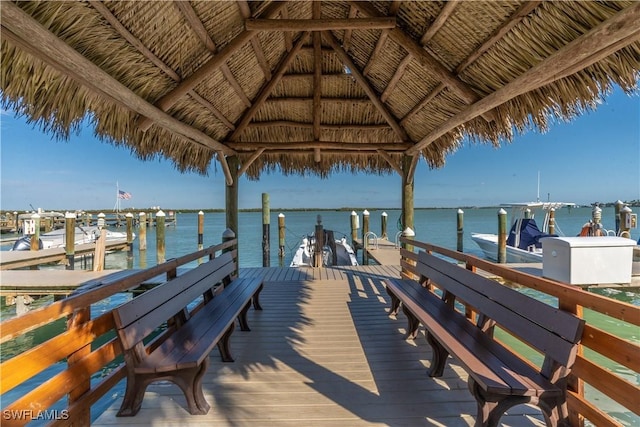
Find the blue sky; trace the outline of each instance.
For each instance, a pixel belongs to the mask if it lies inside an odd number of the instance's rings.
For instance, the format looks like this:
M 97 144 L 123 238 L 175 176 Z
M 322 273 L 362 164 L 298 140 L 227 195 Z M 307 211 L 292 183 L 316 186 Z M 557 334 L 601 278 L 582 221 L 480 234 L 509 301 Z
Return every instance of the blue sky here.
M 448 158 L 444 169 L 430 170 L 422 158 L 415 173 L 415 207 L 495 206 L 499 203 L 533 201 L 537 195 L 537 177 L 540 172 L 540 198 L 582 204 L 640 199 L 640 97 L 627 95 L 617 88 L 594 112 L 589 112 L 570 123 L 554 123 L 546 134 L 532 132 L 515 138 L 513 142 L 496 149 L 489 145 L 467 144 Z M 121 202 L 123 207 L 140 209 L 154 206 L 176 209 L 197 209 L 224 208 L 224 177 L 219 166 L 212 164 L 207 177 L 192 173 L 182 174 L 167 160 L 141 161 L 130 154 L 129 150 L 98 141 L 90 129 L 84 129 L 68 141 L 58 141 L 9 112 L 2 110 L 0 126 L 0 152 L 1 162 L 0 209 L 22 211 L 40 207 L 47 210 L 113 209 L 116 199 L 116 185 L 133 195 L 132 199 Z M 269 193 L 272 208 L 302 207 L 317 208 L 359 207 L 364 208 L 399 208 L 401 203 L 400 177 L 396 174 L 382 176 L 362 174 L 338 173 L 325 180 L 311 177 L 284 176 L 279 173 L 263 174 L 260 181 L 240 180 L 240 208 L 261 207 L 261 192 Z

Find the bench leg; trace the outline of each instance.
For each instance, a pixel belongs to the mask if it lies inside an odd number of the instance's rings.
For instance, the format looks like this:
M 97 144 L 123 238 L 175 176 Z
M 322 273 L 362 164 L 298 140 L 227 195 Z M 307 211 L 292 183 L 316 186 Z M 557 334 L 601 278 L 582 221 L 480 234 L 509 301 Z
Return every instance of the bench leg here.
M 202 388 L 202 380 L 206 372 L 209 365 L 209 357 L 206 357 L 203 362 L 199 367 L 181 370 L 176 373 L 170 380 L 180 387 L 184 394 L 187 402 L 188 410 L 191 415 L 204 415 L 208 413 L 210 406 L 205 399 Z
M 390 310 L 389 315 L 397 315 L 401 303 L 399 298 L 387 287 L 386 286 L 386 291 L 389 296 L 390 296 L 391 300 L 391 306 Z
M 443 373 L 449 353 L 432 335 L 432 334 L 427 331 L 426 334 L 426 338 L 432 349 L 432 358 L 430 368 L 428 374 L 431 377 L 441 377 Z
M 562 398 L 548 399 L 540 398 L 538 405 L 542 412 L 547 426 L 554 427 L 556 426 L 569 427 L 570 425 L 568 410 L 565 398 L 561 397 Z
M 233 362 L 234 360 L 231 354 L 230 347 L 230 338 L 232 334 L 235 327 L 235 323 L 233 321 L 225 333 L 220 339 L 217 345 L 223 362 Z
M 238 316 L 238 318 L 240 326 L 241 331 L 249 331 L 251 330 L 248 324 L 247 318 L 247 314 L 249 309 L 251 306 L 251 301 L 249 301 L 242 310 Z
M 146 389 L 149 384 L 158 379 L 157 375 L 137 375 L 131 372 L 127 374 L 126 389 L 122 404 L 117 414 L 118 417 L 135 416 L 139 411 L 141 407 Z
M 403 305 L 403 312 L 407 318 L 408 322 L 407 330 L 406 339 L 410 339 L 412 340 L 417 337 L 420 323 L 418 319 Z
M 262 306 L 260 305 L 259 298 L 260 292 L 261 292 L 263 288 L 263 284 L 260 284 L 260 285 L 253 297 L 253 305 L 255 310 L 262 310 Z
M 497 427 L 502 416 L 510 407 L 531 402 L 531 396 L 499 395 L 485 394 L 481 388 L 477 384 L 473 378 L 469 378 L 468 383 L 469 388 L 476 400 L 477 404 L 477 411 L 476 426 L 491 427 Z

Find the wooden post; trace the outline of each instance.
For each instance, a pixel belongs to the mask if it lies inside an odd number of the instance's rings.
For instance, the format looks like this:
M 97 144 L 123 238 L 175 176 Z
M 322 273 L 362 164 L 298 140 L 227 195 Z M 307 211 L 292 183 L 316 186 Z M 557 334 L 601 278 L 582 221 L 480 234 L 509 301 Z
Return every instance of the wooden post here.
M 91 225 L 91 221 L 92 217 L 91 213 L 85 212 L 84 219 L 85 226 L 89 226 Z
M 359 218 L 356 212 L 352 210 L 351 215 L 351 231 L 352 245 L 355 251 L 356 250 L 357 250 L 356 246 L 357 234 L 357 230 L 359 227 Z
M 317 224 L 315 228 L 315 240 L 314 267 L 323 268 L 323 259 L 322 254 L 323 256 L 324 238 L 324 232 L 323 228 L 321 215 L 317 215 Z
M 76 217 L 75 213 L 67 212 L 65 214 L 65 247 L 66 257 L 67 261 L 66 270 L 74 270 L 75 246 L 75 239 Z
M 31 251 L 35 251 L 39 250 L 40 223 L 40 215 L 36 213 L 31 216 L 35 228 L 30 240 L 31 244 Z
M 464 211 L 460 209 L 458 209 L 457 214 L 457 251 L 462 252 L 463 252 L 463 238 L 464 232 L 463 234 L 464 224 Z
M 402 233 L 403 238 L 415 238 L 415 233 L 413 229 L 407 226 Z M 401 259 L 401 278 L 413 278 L 412 273 L 407 270 L 402 263 L 402 256 Z M 402 249 L 413 252 L 414 247 L 411 245 L 402 242 Z M 408 263 L 414 264 L 413 261 L 407 259 Z
M 130 262 L 133 258 L 133 215 L 130 211 L 125 215 L 126 221 L 126 228 L 127 250 L 127 258 Z
M 100 230 L 100 237 L 96 240 L 96 244 L 94 256 L 94 262 L 93 271 L 101 271 L 104 269 L 105 255 L 105 242 L 106 238 L 105 219 L 105 213 L 99 213 L 98 216 L 97 224 Z
M 281 212 L 278 217 L 279 245 L 279 256 L 282 262 L 283 257 L 284 259 L 285 253 L 285 235 L 286 231 L 285 226 L 285 215 Z
M 497 255 L 498 263 L 506 263 L 507 261 L 506 245 L 507 235 L 507 212 L 503 209 L 498 210 L 498 253 Z
M 240 165 L 240 162 L 237 156 L 231 156 L 226 158 L 233 181 L 231 185 L 225 185 L 225 201 L 226 223 L 226 227 L 234 232 L 234 238 L 238 238 L 239 232 L 238 206 L 239 184 L 238 173 Z M 239 243 L 238 245 L 238 259 L 239 257 Z
M 380 238 L 384 239 L 388 239 L 387 228 L 388 213 L 384 212 L 381 215 L 381 234 Z
M 145 212 L 139 212 L 139 241 L 138 245 L 140 254 L 147 249 L 147 238 L 146 240 L 147 235 L 146 230 L 147 232 L 147 220 Z
M 202 250 L 204 246 L 203 245 L 204 223 L 204 212 L 199 210 L 198 215 L 198 234 L 197 238 L 198 242 L 198 250 Z
M 621 218 L 620 213 L 623 207 L 624 207 L 624 203 L 622 201 L 618 200 L 615 204 L 615 227 L 616 235 L 618 235 L 620 231 Z
M 88 305 L 87 307 L 75 311 L 70 317 L 67 323 L 67 330 L 76 329 L 81 330 L 84 324 L 88 323 L 91 319 L 91 309 Z M 79 383 L 74 389 L 69 391 L 68 398 L 68 402 L 70 406 L 75 402 L 82 399 L 91 389 L 91 378 L 86 375 L 86 379 Z M 81 364 L 86 363 L 85 358 L 91 354 L 91 342 L 86 342 L 88 343 L 67 357 L 68 370 L 72 370 L 76 364 Z M 90 425 L 91 421 L 91 407 L 88 405 L 79 405 L 80 409 L 78 413 L 74 416 L 74 424 L 83 425 Z
M 13 228 L 17 233 L 20 227 L 19 222 L 19 218 L 18 213 L 19 212 L 15 211 L 13 213 Z
M 403 156 L 402 163 L 402 170 L 403 174 L 402 179 L 402 219 L 403 217 L 402 225 L 403 229 L 409 228 L 415 232 L 414 221 L 414 182 L 413 178 L 414 168 L 412 167 L 413 163 L 413 156 Z
M 54 219 L 51 217 L 45 217 L 44 222 L 44 231 L 45 233 L 49 232 L 53 230 L 53 225 Z
M 163 264 L 166 260 L 165 233 L 166 229 L 165 224 L 165 213 L 161 210 L 156 213 L 156 240 L 157 264 Z
M 366 236 L 369 231 L 369 223 L 370 215 L 369 211 L 365 209 L 363 212 L 363 219 L 362 236 L 362 240 L 363 254 L 362 252 L 363 265 L 368 265 L 368 256 L 367 247 Z
M 270 267 L 270 210 L 269 193 L 262 193 L 262 236 L 263 262 L 263 267 Z
M 549 218 L 548 233 L 551 234 L 555 234 L 555 209 L 553 208 L 551 208 L 549 212 Z

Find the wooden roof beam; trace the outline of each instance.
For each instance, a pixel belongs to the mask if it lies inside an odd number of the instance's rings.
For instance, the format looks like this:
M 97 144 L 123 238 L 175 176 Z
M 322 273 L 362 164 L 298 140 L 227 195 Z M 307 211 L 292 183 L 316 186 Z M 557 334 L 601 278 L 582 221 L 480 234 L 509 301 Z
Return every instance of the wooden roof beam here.
M 292 49 L 281 61 L 271 80 L 267 81 L 255 99 L 253 105 L 246 110 L 245 113 L 238 123 L 235 130 L 228 139 L 230 142 L 236 140 L 238 136 L 247 126 L 257 111 L 264 103 L 287 70 L 292 61 L 294 60 L 303 44 L 304 44 L 310 32 L 304 32 L 299 38 Z
M 343 46 L 344 50 L 348 52 L 351 46 L 352 30 L 353 29 L 347 29 L 344 34 L 343 41 Z M 357 13 L 357 9 L 353 8 L 355 7 L 350 6 L 349 8 L 348 19 L 354 19 Z
M 363 73 L 365 76 L 369 74 L 370 70 L 378 56 L 385 44 L 388 36 L 388 30 L 383 30 L 381 34 L 376 43 L 376 45 L 366 65 L 363 70 Z M 401 5 L 401 1 L 393 0 L 389 8 L 388 15 L 391 16 L 395 16 Z M 350 8 L 357 10 L 352 4 Z
M 399 164 L 385 151 L 381 149 L 377 149 L 377 153 L 381 155 L 385 160 L 399 175 L 400 176 L 402 176 L 402 170 Z
M 321 122 L 320 127 L 323 130 L 349 130 L 370 131 L 391 130 L 388 124 L 341 124 L 322 124 Z M 293 128 L 313 129 L 313 123 L 280 120 L 279 120 L 277 121 L 269 121 L 253 122 L 249 123 L 248 128 L 286 127 Z
M 321 131 L 320 125 L 323 111 L 321 102 L 322 92 L 322 37 L 321 33 L 316 31 L 313 35 L 314 76 L 313 81 L 313 105 L 312 109 L 313 119 L 313 136 L 315 141 L 320 141 Z M 315 1 L 312 5 L 312 17 L 316 20 L 321 19 L 321 1 Z M 321 159 L 320 151 L 319 148 L 314 151 L 314 159 L 318 164 Z
M 245 19 L 245 30 L 250 31 L 318 31 L 341 30 L 386 29 L 395 28 L 397 20 L 393 17 L 374 17 L 372 18 L 334 19 Z
M 289 32 L 283 32 L 283 36 L 285 41 L 285 47 L 287 51 L 291 51 L 293 47 L 292 34 Z M 287 7 L 284 7 L 281 11 L 280 15 L 282 19 L 287 19 L 289 18 L 288 11 Z
M 2 6 L 1 24 L 3 37 L 13 42 L 47 64 L 96 93 L 115 102 L 120 105 L 146 117 L 150 117 L 161 126 L 170 131 L 180 135 L 196 144 L 227 154 L 235 154 L 235 151 L 205 134 L 172 117 L 140 97 L 71 47 L 61 40 L 13 3 L 8 2 Z
M 351 74 L 361 86 L 371 101 L 400 138 L 402 141 L 409 141 L 409 137 L 403 128 L 398 123 L 395 117 L 390 113 L 373 88 L 366 79 L 351 58 L 342 48 L 331 32 L 327 31 L 323 31 L 323 36 L 327 42 L 331 45 L 336 52 L 343 63 L 345 65 L 351 70 Z
M 410 36 L 402 30 L 398 28 L 394 28 L 389 31 L 388 36 L 403 48 L 426 68 L 430 70 L 442 81 L 460 96 L 465 102 L 470 103 L 476 102 L 480 97 L 466 84 L 449 71 L 435 58 Z M 358 8 L 360 12 L 367 16 L 376 17 L 380 17 L 379 13 L 369 2 L 357 1 L 348 2 Z
M 271 70 L 270 66 L 267 61 L 263 50 L 257 37 L 255 35 L 251 40 L 252 48 L 257 59 L 258 63 L 262 70 L 266 81 L 269 81 L 272 77 Z M 244 19 L 247 19 L 251 17 L 251 13 L 250 8 L 246 0 L 238 0 L 237 3 L 241 14 Z
M 261 149 L 269 150 L 286 149 L 303 149 L 312 150 L 317 149 L 324 150 L 369 151 L 383 150 L 387 152 L 403 153 L 413 145 L 411 143 L 403 142 L 373 143 L 333 141 L 295 141 L 283 142 L 261 141 L 259 142 L 229 142 L 229 146 L 233 148 L 238 152 L 249 151 L 253 151 Z
M 463 71 L 484 53 L 492 47 L 506 34 L 534 10 L 535 10 L 542 1 L 537 0 L 535 1 L 528 1 L 522 4 L 506 22 L 495 30 L 483 44 L 460 64 L 456 68 L 456 74 L 460 74 Z M 425 106 L 443 90 L 447 87 L 445 84 L 441 83 L 433 90 L 401 119 L 401 124 L 405 123 Z
M 182 14 L 189 25 L 203 44 L 214 56 L 218 50 L 216 45 L 208 33 L 192 6 L 188 1 L 174 1 L 173 3 L 175 6 Z M 247 107 L 252 104 L 240 86 L 237 80 L 225 62 L 220 67 L 221 72 L 225 78 L 241 100 Z
M 259 148 L 244 162 L 238 173 L 238 178 L 242 176 L 248 169 L 259 157 L 265 150 L 265 148 Z
M 244 31 L 238 35 L 216 54 L 191 75 L 187 77 L 172 90 L 159 99 L 155 104 L 159 108 L 163 111 L 167 111 L 170 108 L 181 98 L 222 65 L 237 51 L 253 37 L 255 33 L 251 31 Z M 280 2 L 273 2 L 265 11 L 265 17 L 276 16 L 285 4 Z M 145 131 L 151 126 L 152 122 L 149 118 L 145 117 L 139 121 L 139 126 L 141 130 Z
M 120 22 L 102 2 L 91 0 L 89 2 L 94 9 L 103 16 L 108 23 L 126 40 L 144 56 L 169 76 L 174 81 L 179 82 L 183 79 L 172 69 L 152 52 Z M 189 96 L 209 110 L 226 126 L 233 126 L 216 107 L 204 99 L 193 90 L 188 92 Z
M 448 0 L 445 4 L 441 11 L 431 25 L 427 29 L 420 41 L 420 45 L 426 45 L 446 22 L 457 6 L 459 0 Z M 404 59 L 401 62 L 381 96 L 381 100 L 385 102 L 404 74 L 406 68 L 410 63 L 412 59 L 412 55 L 406 55 Z
M 566 71 L 577 72 L 614 53 L 625 46 L 640 40 L 640 28 L 636 25 L 640 20 L 640 3 L 632 3 L 631 5 L 566 45 L 524 73 L 501 88 L 477 102 L 440 125 L 407 151 L 409 155 L 417 153 L 448 132 L 487 111 L 509 101 L 514 98 L 543 86 L 559 78 L 566 77 Z

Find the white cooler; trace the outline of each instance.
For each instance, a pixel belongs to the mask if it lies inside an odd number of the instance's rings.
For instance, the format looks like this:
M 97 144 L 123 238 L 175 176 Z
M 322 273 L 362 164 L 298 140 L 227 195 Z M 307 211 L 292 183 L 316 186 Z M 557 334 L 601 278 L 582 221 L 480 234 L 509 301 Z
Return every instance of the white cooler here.
M 633 251 L 636 244 L 632 239 L 609 236 L 601 237 L 550 237 L 541 239 L 543 250 L 543 276 L 552 279 L 565 283 L 578 285 L 603 284 L 623 284 L 631 282 Z

